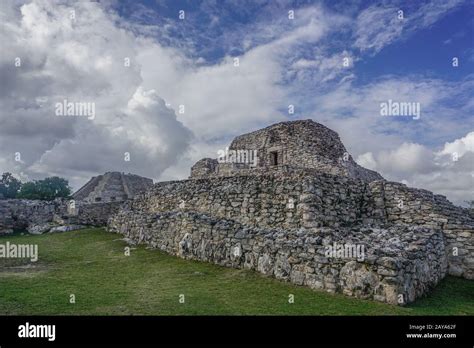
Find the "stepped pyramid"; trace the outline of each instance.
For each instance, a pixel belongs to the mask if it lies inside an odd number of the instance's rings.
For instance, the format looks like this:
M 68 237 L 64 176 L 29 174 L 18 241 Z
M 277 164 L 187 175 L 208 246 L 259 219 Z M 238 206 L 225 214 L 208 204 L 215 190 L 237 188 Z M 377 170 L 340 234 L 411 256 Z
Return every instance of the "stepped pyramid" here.
M 109 172 L 92 178 L 81 188 L 72 195 L 73 199 L 87 203 L 111 202 L 116 201 L 121 201 L 132 198 L 138 194 L 143 192 L 153 185 L 153 180 L 151 179 L 132 174 L 126 174 L 118 172 Z

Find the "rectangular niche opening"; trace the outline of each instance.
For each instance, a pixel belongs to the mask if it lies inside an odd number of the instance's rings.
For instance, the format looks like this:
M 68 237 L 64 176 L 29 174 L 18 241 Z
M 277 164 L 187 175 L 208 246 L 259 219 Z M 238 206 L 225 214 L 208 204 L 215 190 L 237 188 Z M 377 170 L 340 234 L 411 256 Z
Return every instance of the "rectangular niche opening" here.
M 276 151 L 272 151 L 274 152 L 270 152 L 270 162 L 272 166 L 275 166 L 279 164 L 278 161 L 278 152 Z

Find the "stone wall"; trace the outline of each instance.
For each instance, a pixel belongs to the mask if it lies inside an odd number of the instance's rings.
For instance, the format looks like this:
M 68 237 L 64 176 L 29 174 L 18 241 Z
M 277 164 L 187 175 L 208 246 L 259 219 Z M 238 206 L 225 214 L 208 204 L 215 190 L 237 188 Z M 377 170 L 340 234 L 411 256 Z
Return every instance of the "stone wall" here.
M 423 190 L 409 188 L 404 185 L 383 180 L 368 183 L 364 181 L 342 176 L 335 176 L 312 169 L 288 168 L 275 171 L 260 168 L 238 176 L 216 177 L 159 183 L 144 194 L 124 204 L 121 210 L 109 220 L 109 231 L 122 233 L 134 242 L 142 242 L 176 255 L 208 261 L 227 266 L 248 268 L 302 285 L 345 293 L 349 295 L 393 303 L 401 295 L 408 303 L 426 292 L 448 273 L 472 279 L 473 220 L 467 209 L 454 206 L 442 196 Z M 368 256 L 362 261 L 332 259 L 321 261 L 322 248 L 329 239 L 344 244 L 366 244 Z M 250 235 L 244 247 L 249 252 L 238 262 L 231 256 L 241 233 Z M 287 276 L 282 276 L 276 264 L 291 264 Z M 188 254 L 179 249 L 189 241 Z M 312 244 L 312 237 L 325 243 L 318 245 Z M 276 234 L 281 242 L 275 243 Z
M 392 227 L 388 229 L 362 228 L 355 229 L 341 228 L 319 228 L 291 230 L 250 228 L 233 220 L 213 218 L 207 215 L 189 212 L 171 212 L 150 214 L 142 211 L 123 210 L 109 220 L 108 231 L 122 234 L 127 238 L 138 243 L 143 243 L 180 257 L 206 261 L 229 267 L 249 269 L 300 285 L 332 292 L 340 292 L 351 296 L 402 305 L 413 301 L 431 289 L 446 274 L 446 263 L 444 237 L 440 230 L 420 227 Z M 365 253 L 362 258 L 349 255 L 353 257 L 328 257 L 327 248 L 335 243 L 364 246 Z
M 39 224 L 52 221 L 55 213 L 59 208 L 62 203 L 58 200 L 54 201 L 24 200 L 26 199 L 9 199 L 5 200 L 0 200 L 0 235 L 12 233 L 16 230 L 26 230 L 31 224 Z
M 132 210 L 141 210 L 147 212 L 161 212 L 178 210 L 199 212 L 219 218 L 232 219 L 251 227 L 259 227 L 263 228 L 274 227 L 293 229 L 301 227 L 332 226 L 348 225 L 356 223 L 361 216 L 360 207 L 364 202 L 365 187 L 363 183 L 346 178 L 340 178 L 322 173 L 318 176 L 310 175 L 304 171 L 278 175 L 258 175 L 223 177 L 208 179 L 188 180 L 158 183 L 154 185 L 153 189 L 136 199 L 126 203 Z
M 74 208 L 71 209 L 70 201 L 63 199 L 57 199 L 53 201 L 30 200 L 20 199 L 9 199 L 7 200 L 0 200 L 0 235 L 12 233 L 17 230 L 19 231 L 30 230 L 37 226 L 46 225 L 51 224 L 51 228 L 54 224 L 65 225 L 80 225 L 105 226 L 109 217 L 118 212 L 121 202 L 100 203 L 94 204 L 74 203 Z
M 196 164 L 195 163 L 191 169 L 191 176 L 193 177 L 200 178 L 208 176 L 206 175 L 214 174 L 218 165 L 218 161 L 215 159 L 208 158 L 204 158 L 199 161 Z
M 468 279 L 474 279 L 474 220 L 469 210 L 452 204 L 444 196 L 435 194 L 426 190 L 410 188 L 403 184 L 394 182 L 381 181 L 368 184 L 374 198 L 373 204 L 377 207 L 372 210 L 372 216 L 378 221 L 394 224 L 425 226 L 441 229 L 446 237 L 446 251 L 449 259 L 449 274 L 464 277 Z
M 106 226 L 109 218 L 118 212 L 123 202 L 92 203 L 88 204 L 79 202 L 75 202 L 75 206 L 72 210 L 68 201 L 67 204 L 62 204 L 56 214 L 55 220 L 63 224 L 72 224 L 92 226 Z

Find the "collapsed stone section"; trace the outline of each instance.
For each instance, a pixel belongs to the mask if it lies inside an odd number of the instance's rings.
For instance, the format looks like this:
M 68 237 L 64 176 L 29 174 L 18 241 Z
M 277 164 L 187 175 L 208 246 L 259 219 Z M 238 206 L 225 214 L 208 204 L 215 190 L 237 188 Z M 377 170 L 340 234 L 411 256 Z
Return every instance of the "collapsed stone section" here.
M 25 230 L 29 227 L 36 224 L 41 224 L 52 221 L 55 214 L 61 204 L 58 200 L 54 201 L 43 201 L 19 199 L 9 199 L 5 200 L 0 200 L 0 235 L 12 233 L 17 230 Z
M 190 212 L 171 212 L 148 214 L 138 211 L 123 211 L 109 219 L 109 231 L 123 234 L 126 238 L 137 243 L 143 243 L 171 254 L 187 258 L 210 262 L 224 266 L 252 270 L 300 285 L 304 285 L 314 289 L 324 289 L 330 292 L 339 292 L 359 298 L 376 300 L 401 305 L 413 301 L 436 285 L 446 272 L 446 260 L 444 238 L 440 230 L 421 227 L 395 226 L 387 229 L 365 228 L 318 228 L 291 230 L 251 228 L 233 220 L 211 218 L 209 215 Z M 362 259 L 354 257 L 328 257 L 327 248 L 337 244 L 364 246 L 365 253 Z
M 383 179 L 378 173 L 359 166 L 352 158 L 343 145 L 337 133 L 326 127 L 311 120 L 297 120 L 299 121 L 282 122 L 254 132 L 238 136 L 232 141 L 228 152 L 231 156 L 225 156 L 225 160 L 221 160 L 206 158 L 199 161 L 191 168 L 191 178 L 200 178 L 212 176 L 227 176 L 244 174 L 250 172 L 251 174 L 257 169 L 263 169 L 276 168 L 284 171 L 288 168 L 308 168 L 331 174 L 360 179 L 368 182 Z
M 78 202 L 70 201 L 66 199 L 57 199 L 53 201 L 49 201 L 18 199 L 10 199 L 8 200 L 0 200 L 0 235 L 6 234 L 10 234 L 16 231 L 27 231 L 34 234 L 40 234 L 45 233 L 58 226 L 71 225 L 105 226 L 110 216 L 118 212 L 122 202 L 95 203 L 89 204 Z

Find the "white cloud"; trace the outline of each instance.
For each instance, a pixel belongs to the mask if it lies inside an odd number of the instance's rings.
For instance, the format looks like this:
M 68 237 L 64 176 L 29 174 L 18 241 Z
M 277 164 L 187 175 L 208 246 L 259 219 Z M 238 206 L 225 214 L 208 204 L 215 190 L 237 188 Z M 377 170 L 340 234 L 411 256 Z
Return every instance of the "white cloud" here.
M 355 156 L 368 152 L 388 151 L 398 147 L 404 142 L 418 142 L 421 137 L 426 144 L 438 144 L 440 140 L 447 141 L 465 134 L 467 125 L 465 121 L 473 111 L 469 106 L 470 94 L 474 81 L 472 77 L 468 77 L 462 82 L 451 82 L 408 75 L 404 77 L 388 76 L 364 85 L 357 84 L 357 80 L 342 82 L 329 91 L 325 91 L 313 97 L 313 102 L 309 107 L 313 109 L 312 118 L 325 124 L 338 132 L 346 145 Z M 394 101 L 420 103 L 421 113 L 420 119 L 416 120 L 393 117 L 385 117 L 380 115 L 380 104 L 390 99 Z M 446 102 L 456 100 L 456 105 L 448 106 Z
M 443 148 L 437 155 L 443 155 L 456 156 L 461 157 L 468 152 L 474 152 L 474 132 L 469 132 L 466 136 L 456 140 L 452 142 L 446 142 Z
M 152 177 L 157 177 L 167 168 L 176 163 L 178 156 L 186 151 L 191 135 L 189 131 L 177 121 L 174 112 L 166 107 L 164 102 L 153 90 L 148 91 L 138 88 L 121 115 L 117 117 L 110 123 L 98 126 L 90 122 L 84 122 L 76 128 L 77 132 L 74 138 L 61 140 L 43 154 L 28 170 L 38 173 L 51 173 L 68 177 L 78 172 L 95 173 L 101 173 L 112 170 L 121 170 Z
M 322 54 L 314 59 L 301 58 L 295 61 L 291 66 L 288 72 L 289 75 L 294 74 L 297 81 L 303 83 L 307 81 L 323 83 L 333 80 L 344 75 L 347 77 L 351 74 L 351 68 L 353 68 L 355 58 L 346 50 L 329 56 Z
M 434 153 L 427 148 L 419 144 L 409 143 L 403 143 L 396 149 L 388 151 L 379 151 L 376 156 L 371 152 L 366 153 L 358 157 L 358 160 L 369 165 L 371 169 L 379 171 L 393 177 L 398 176 L 399 180 L 409 176 L 415 173 L 430 173 L 436 168 L 433 160 Z
M 400 36 L 403 31 L 404 21 L 397 18 L 397 9 L 392 7 L 390 8 L 381 8 L 374 5 L 363 11 L 359 15 L 357 19 L 355 33 L 356 39 L 354 46 L 364 51 L 367 50 L 373 50 L 377 52 Z
M 184 113 L 178 113 L 178 118 L 199 137 L 210 139 L 236 133 L 247 127 L 251 127 L 263 121 L 274 119 L 280 101 L 284 96 L 284 91 L 276 84 L 279 74 L 279 66 L 273 59 L 266 59 L 266 52 L 256 49 L 239 58 L 239 67 L 234 66 L 233 58 L 229 57 L 219 64 L 209 67 L 205 66 L 196 68 L 189 62 L 171 59 L 163 59 L 164 64 L 157 67 L 153 63 L 160 54 L 167 56 L 170 52 L 165 52 L 156 45 L 151 44 L 144 48 L 138 58 L 142 66 L 142 74 L 145 87 L 156 89 L 159 94 L 178 111 L 179 105 L 184 105 Z
M 214 65 L 197 66 L 193 60 L 187 58 L 172 48 L 163 48 L 151 39 L 145 39 L 140 44 L 142 48 L 138 57 L 139 62 L 142 67 L 142 76 L 145 88 L 152 88 L 175 108 L 180 105 L 185 105 L 185 112 L 178 115 L 178 119 L 195 133 L 198 138 L 210 139 L 236 135 L 276 121 L 284 120 L 278 109 L 287 108 L 288 90 L 281 81 L 288 72 L 287 62 L 298 50 L 300 45 L 318 42 L 329 32 L 335 29 L 334 24 L 344 23 L 344 18 L 324 12 L 322 8 L 315 6 L 297 12 L 294 21 L 282 15 L 273 22 L 259 22 L 241 38 L 242 42 L 247 42 L 247 50 L 241 55 L 237 57 L 226 56 Z M 327 73 L 333 68 L 342 67 L 342 55 L 335 55 L 327 58 L 321 55 L 320 70 Z M 238 58 L 239 67 L 234 66 L 234 58 Z M 160 57 L 161 65 L 155 64 L 156 58 Z
M 140 48 L 134 35 L 117 27 L 115 23 L 120 20 L 113 12 L 107 11 L 98 3 L 82 2 L 69 6 L 62 2 L 38 1 L 17 7 L 13 2 L 2 5 L 2 18 L 7 19 L 0 38 L 9 47 L 0 58 L 0 72 L 4 86 L 0 95 L 0 155 L 3 159 L 0 169 L 12 171 L 17 174 L 23 172 L 33 178 L 54 175 L 70 177 L 73 185 L 81 185 L 92 175 L 111 170 L 122 170 L 156 178 L 168 167 L 174 164 L 189 145 L 192 135 L 176 118 L 174 111 L 166 107 L 165 103 L 155 91 L 144 89 L 136 56 Z M 93 121 L 76 117 L 57 117 L 54 112 L 54 104 L 65 99 L 74 102 L 90 102 L 96 105 L 96 116 Z M 14 152 L 20 152 L 23 162 L 14 162 Z M 124 152 L 130 152 L 131 162 L 124 161 Z M 15 57 L 21 58 L 21 66 L 14 67 Z M 124 65 L 126 57 L 130 59 L 131 67 Z M 75 11 L 75 19 L 71 19 L 71 11 Z
M 376 53 L 386 46 L 389 45 L 395 41 L 407 36 L 418 30 L 429 27 L 443 16 L 458 6 L 464 0 L 435 0 L 425 3 L 423 3 L 416 9 L 406 5 L 402 6 L 387 6 L 373 5 L 365 9 L 359 14 L 355 23 L 355 30 L 354 35 L 355 39 L 354 46 L 362 51 L 369 51 Z M 399 11 L 403 11 L 403 20 L 399 16 Z
M 394 150 L 388 151 L 381 151 L 377 153 L 368 152 L 359 156 L 357 162 L 379 172 L 388 180 L 403 182 L 409 186 L 427 189 L 436 193 L 445 195 L 456 204 L 463 204 L 466 200 L 473 199 L 474 195 L 474 150 L 472 143 L 474 131 L 465 136 L 450 143 L 446 143 L 440 151 L 433 151 L 420 144 L 404 143 Z M 455 151 L 457 156 L 453 157 Z
M 362 154 L 357 157 L 356 162 L 360 165 L 368 169 L 374 170 L 377 171 L 377 163 L 372 152 L 367 152 L 363 154 Z

